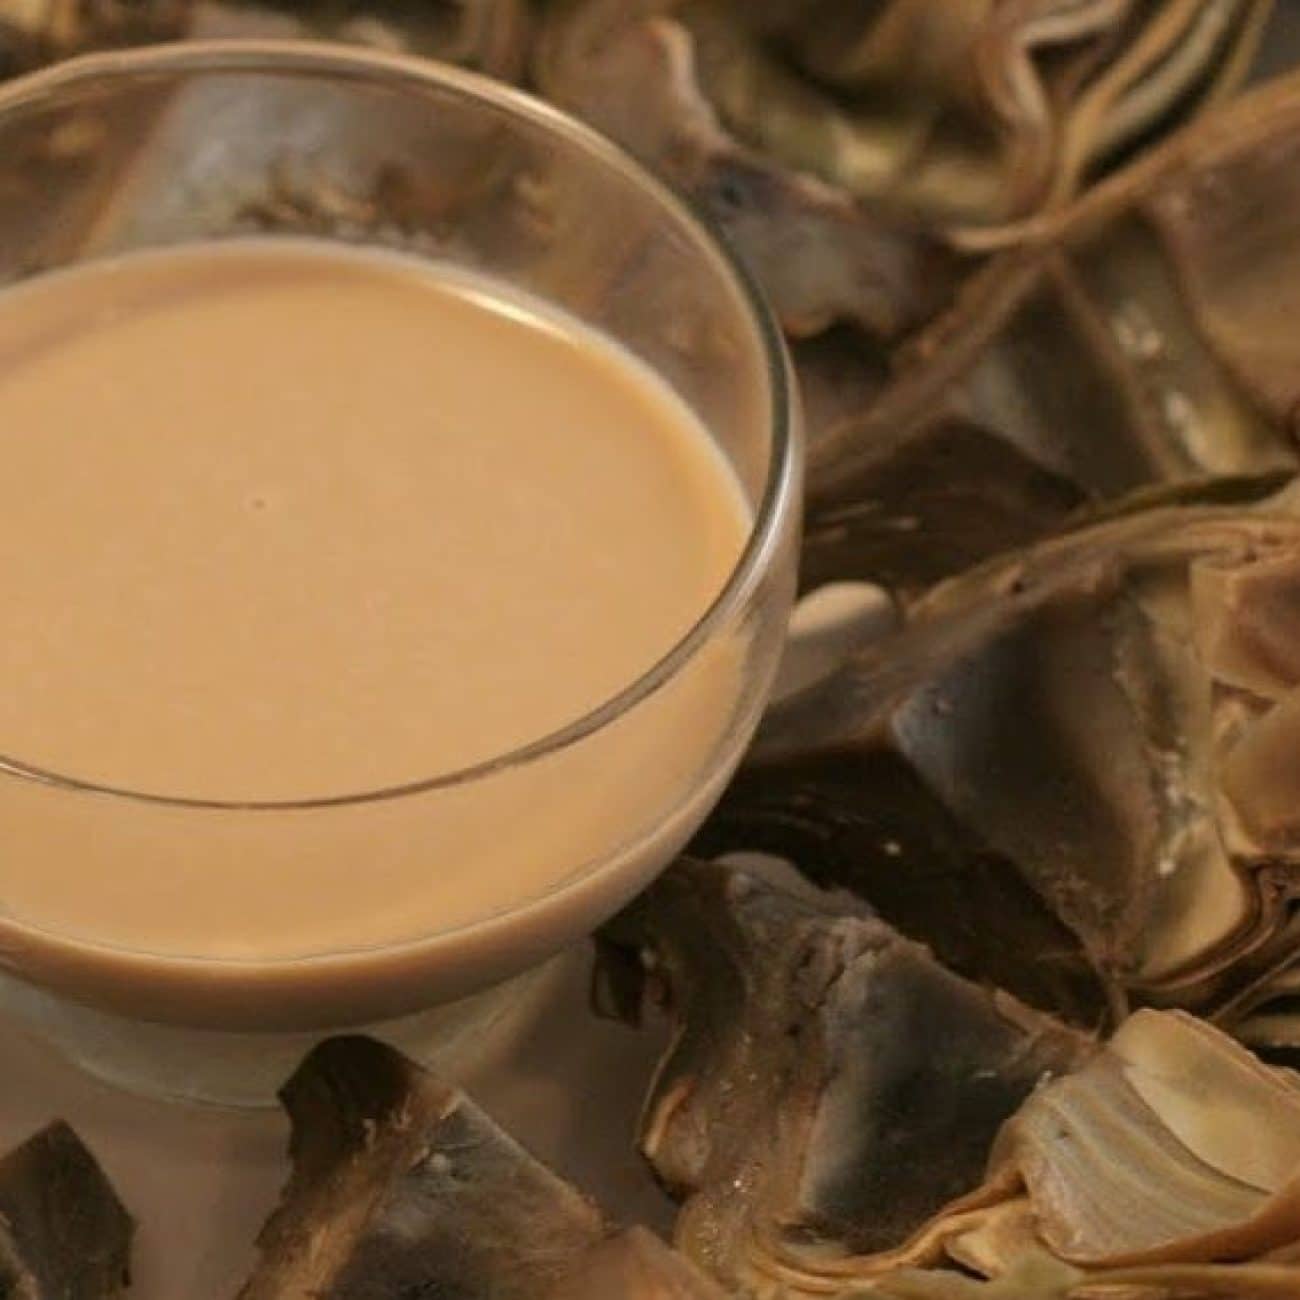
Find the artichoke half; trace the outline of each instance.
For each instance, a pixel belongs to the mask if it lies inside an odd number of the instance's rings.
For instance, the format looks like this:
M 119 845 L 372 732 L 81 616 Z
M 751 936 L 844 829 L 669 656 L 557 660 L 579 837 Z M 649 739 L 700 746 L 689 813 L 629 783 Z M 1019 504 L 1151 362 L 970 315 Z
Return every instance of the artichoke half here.
M 1079 1300 L 1120 1296 L 1156 1300 L 1256 1299 L 1300 1295 L 1300 1078 L 1262 1064 L 1224 1034 L 1181 1012 L 1138 1011 L 1104 1046 L 999 992 L 967 983 L 849 899 L 749 868 L 684 859 L 610 927 L 605 936 L 604 996 L 627 1014 L 643 999 L 665 1003 L 679 1031 L 651 1087 L 641 1129 L 641 1147 L 666 1188 L 684 1202 L 676 1244 L 744 1300 L 791 1300 L 886 1296 L 939 1300 Z

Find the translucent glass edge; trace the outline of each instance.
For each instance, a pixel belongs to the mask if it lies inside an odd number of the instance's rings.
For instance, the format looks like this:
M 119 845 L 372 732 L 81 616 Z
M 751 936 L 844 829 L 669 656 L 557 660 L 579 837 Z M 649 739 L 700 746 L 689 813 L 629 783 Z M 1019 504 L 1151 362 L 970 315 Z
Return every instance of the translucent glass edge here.
M 772 444 L 768 473 L 748 542 L 724 588 L 679 643 L 643 675 L 594 710 L 562 728 L 494 759 L 429 778 L 374 790 L 297 800 L 247 801 L 202 799 L 129 789 L 80 779 L 37 767 L 0 753 L 0 777 L 38 782 L 71 793 L 195 810 L 255 813 L 323 810 L 413 797 L 468 784 L 563 750 L 619 719 L 673 678 L 712 638 L 742 615 L 770 572 L 792 517 L 800 508 L 802 439 L 788 354 L 765 297 L 740 259 L 695 205 L 601 133 L 526 92 L 477 73 L 425 59 L 322 42 L 237 39 L 171 43 L 80 56 L 17 78 L 0 87 L 0 116 L 35 106 L 63 92 L 104 79 L 116 80 L 149 73 L 313 73 L 374 78 L 380 74 L 426 88 L 460 93 L 563 137 L 649 194 L 715 263 L 736 294 L 764 360 Z

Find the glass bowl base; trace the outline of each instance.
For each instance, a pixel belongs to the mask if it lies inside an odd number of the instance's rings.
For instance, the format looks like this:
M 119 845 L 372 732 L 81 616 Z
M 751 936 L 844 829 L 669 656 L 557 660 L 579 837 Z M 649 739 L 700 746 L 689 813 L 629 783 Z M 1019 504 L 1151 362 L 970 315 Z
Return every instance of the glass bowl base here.
M 456 1079 L 473 1070 L 503 1032 L 541 998 L 559 965 L 554 959 L 474 995 L 403 1018 L 365 1025 L 292 1033 L 269 1032 L 237 1033 L 194 1029 L 136 1021 L 73 1003 L 0 972 L 0 1008 L 11 1025 L 52 1046 L 59 1054 L 86 1073 L 116 1088 L 157 1100 L 249 1109 L 276 1106 L 278 1091 L 313 1045 L 336 1034 L 357 1033 L 380 1039 L 447 1078 Z

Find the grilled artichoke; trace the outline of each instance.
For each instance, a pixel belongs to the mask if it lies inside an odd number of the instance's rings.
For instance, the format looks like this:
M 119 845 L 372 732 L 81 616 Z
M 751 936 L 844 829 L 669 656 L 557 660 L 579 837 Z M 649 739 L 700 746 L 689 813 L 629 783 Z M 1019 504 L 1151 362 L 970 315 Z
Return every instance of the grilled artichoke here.
M 665 1186 L 685 1201 L 676 1241 L 738 1296 L 762 1300 L 871 1296 L 1059 1300 L 1132 1293 L 1148 1300 L 1221 1296 L 1244 1300 L 1300 1292 L 1300 1079 L 1262 1065 L 1223 1034 L 1181 1012 L 1138 1012 L 1104 1047 L 1001 994 L 967 984 L 852 901 L 733 865 L 683 860 L 607 931 L 607 978 L 623 1010 L 635 1007 L 636 978 L 670 1007 L 679 1032 L 654 1082 L 642 1124 L 641 1146 Z
M 1070 1076 L 1042 1086 L 1004 1127 L 993 1147 L 986 1184 L 950 1206 L 932 1229 L 949 1259 L 999 1282 L 977 1285 L 933 1269 L 888 1278 L 879 1291 L 902 1300 L 997 1300 L 1081 1300 L 1120 1295 L 1152 1300 L 1280 1300 L 1300 1293 L 1300 1077 L 1268 1068 L 1212 1028 L 1184 1014 L 1143 1011 L 1128 1020 L 1103 1051 Z

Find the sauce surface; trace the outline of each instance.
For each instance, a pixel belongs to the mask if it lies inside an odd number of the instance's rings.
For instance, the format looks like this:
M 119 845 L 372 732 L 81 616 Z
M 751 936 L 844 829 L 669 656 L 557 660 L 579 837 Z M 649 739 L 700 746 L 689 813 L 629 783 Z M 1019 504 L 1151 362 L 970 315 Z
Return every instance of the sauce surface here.
M 686 406 L 632 357 L 577 323 L 474 277 L 390 254 L 284 239 L 239 241 L 133 254 L 41 277 L 0 294 L 0 755 L 65 776 L 148 794 L 255 803 L 337 797 L 417 782 L 500 756 L 575 721 L 633 683 L 683 638 L 726 584 L 751 524 L 738 484 Z M 468 789 L 317 813 L 229 813 L 79 796 L 31 782 L 0 779 L 0 911 L 52 933 L 152 954 L 257 959 L 365 949 L 471 922 L 538 894 L 652 828 L 684 794 L 727 725 L 741 682 L 736 647 L 702 658 L 617 728 L 549 763 Z
M 0 296 L 0 674 L 0 753 L 59 773 L 128 789 L 209 799 L 271 801 L 342 795 L 418 781 L 496 757 L 574 721 L 632 683 L 687 632 L 724 585 L 747 531 L 739 490 L 686 408 L 634 361 L 589 332 L 461 274 L 438 274 L 397 256 L 292 242 L 246 242 L 136 255 L 46 277 Z

